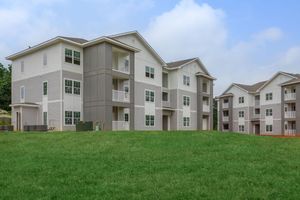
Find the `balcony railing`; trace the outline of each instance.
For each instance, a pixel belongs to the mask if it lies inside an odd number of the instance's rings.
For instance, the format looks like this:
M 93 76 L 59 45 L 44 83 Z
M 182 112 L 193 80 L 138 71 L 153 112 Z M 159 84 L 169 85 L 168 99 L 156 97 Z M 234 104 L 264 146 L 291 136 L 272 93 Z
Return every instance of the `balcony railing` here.
M 284 95 L 284 100 L 288 101 L 289 100 L 296 100 L 296 93 L 288 93 Z
M 223 103 L 223 106 L 221 107 L 225 108 L 229 108 L 229 103 Z
M 296 111 L 286 111 L 285 114 L 285 118 L 296 118 Z
M 295 136 L 296 132 L 296 129 L 287 129 L 286 131 L 285 129 L 284 135 L 289 136 Z
M 124 91 L 114 90 L 112 90 L 112 99 L 113 101 L 124 102 L 129 102 L 129 93 Z
M 123 121 L 112 121 L 112 130 L 129 130 L 129 122 Z
M 203 112 L 210 112 L 210 108 L 209 105 L 204 104 L 203 107 Z
M 255 106 L 260 106 L 260 100 L 255 100 Z
M 111 68 L 115 71 L 124 72 L 122 73 L 127 73 L 128 75 L 129 71 L 129 66 L 120 66 L 116 67 Z
M 223 116 L 223 121 L 229 122 L 227 121 L 229 121 L 229 117 L 227 116 Z
M 253 114 L 253 118 L 257 119 L 260 118 L 260 114 Z

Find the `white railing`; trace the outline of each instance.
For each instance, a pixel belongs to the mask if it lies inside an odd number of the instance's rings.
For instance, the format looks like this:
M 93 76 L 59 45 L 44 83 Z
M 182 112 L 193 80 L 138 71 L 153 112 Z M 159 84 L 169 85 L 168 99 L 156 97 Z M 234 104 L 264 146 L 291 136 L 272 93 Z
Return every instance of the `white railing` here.
M 284 100 L 296 100 L 296 93 L 288 93 L 284 95 Z
M 229 108 L 229 103 L 223 103 L 223 106 L 221 107 L 225 108 Z
M 124 91 L 114 90 L 112 90 L 112 99 L 113 101 L 124 102 L 129 102 L 129 93 Z
M 260 114 L 253 114 L 253 118 L 260 118 Z
M 223 121 L 227 121 L 225 122 L 229 121 L 229 117 L 227 116 L 223 116 Z
M 123 121 L 112 121 L 112 130 L 129 130 L 129 122 Z
M 296 118 L 296 111 L 286 111 L 285 114 L 285 118 Z
M 285 131 L 284 135 L 289 136 L 295 136 L 296 132 L 296 129 L 289 129 L 285 130 Z
M 129 66 L 117 66 L 119 67 L 114 67 L 112 68 L 113 70 L 125 73 L 127 73 L 128 75 L 129 71 Z
M 203 107 L 203 112 L 210 112 L 210 108 L 209 105 L 204 104 Z

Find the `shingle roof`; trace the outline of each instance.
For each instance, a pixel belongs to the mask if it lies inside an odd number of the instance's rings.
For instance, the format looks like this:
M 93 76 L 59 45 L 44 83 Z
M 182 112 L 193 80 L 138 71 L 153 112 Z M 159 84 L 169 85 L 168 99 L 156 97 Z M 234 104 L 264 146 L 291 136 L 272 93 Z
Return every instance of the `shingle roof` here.
M 58 36 L 65 39 L 70 40 L 74 42 L 82 44 L 86 42 L 88 42 L 88 40 L 81 38 L 68 37 L 62 36 Z
M 256 92 L 260 87 L 264 85 L 267 81 L 261 81 L 263 82 L 259 82 L 252 85 L 248 85 L 240 84 L 235 83 L 235 86 L 236 84 L 239 88 L 240 87 L 249 92 Z
M 189 62 L 192 62 L 190 61 L 197 59 L 195 58 L 191 58 L 189 59 L 181 60 L 167 63 L 167 67 L 170 68 L 175 68 L 183 65 Z
M 282 85 L 287 85 L 296 83 L 300 83 L 300 76 L 296 76 L 299 78 L 295 78 L 281 84 Z

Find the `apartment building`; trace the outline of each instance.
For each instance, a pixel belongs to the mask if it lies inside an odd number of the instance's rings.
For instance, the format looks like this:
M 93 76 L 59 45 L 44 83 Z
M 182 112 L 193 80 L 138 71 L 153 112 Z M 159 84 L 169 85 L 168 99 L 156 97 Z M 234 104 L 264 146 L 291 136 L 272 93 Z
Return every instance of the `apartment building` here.
M 248 85 L 233 83 L 222 95 L 217 98 L 218 102 L 218 128 L 222 131 L 231 131 L 251 134 L 274 135 L 293 135 L 300 134 L 300 89 L 299 85 L 300 75 L 283 72 L 278 72 L 268 80 L 256 83 L 252 85 Z
M 166 63 L 137 31 L 101 37 L 91 40 L 59 36 L 9 56 L 6 58 L 12 61 L 12 122 L 16 130 L 23 130 L 24 125 L 46 125 L 53 130 L 74 130 L 76 124 L 80 121 L 92 121 L 104 130 L 207 130 L 212 129 L 212 114 L 213 78 L 198 58 L 187 59 L 170 63 Z

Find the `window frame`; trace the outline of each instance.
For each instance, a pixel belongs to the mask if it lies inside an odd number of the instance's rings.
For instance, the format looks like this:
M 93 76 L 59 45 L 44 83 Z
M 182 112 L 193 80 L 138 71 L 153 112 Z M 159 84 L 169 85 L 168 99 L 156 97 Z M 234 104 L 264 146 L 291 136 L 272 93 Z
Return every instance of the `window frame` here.
M 145 118 L 145 127 L 154 127 L 155 125 L 155 115 L 147 115 L 146 113 Z M 147 123 L 148 121 L 148 125 Z
M 144 99 L 145 97 L 145 102 L 151 103 L 155 103 L 155 91 L 146 89 L 144 95 L 145 93 Z M 153 97 L 152 95 L 153 93 Z
M 190 127 L 191 123 L 190 125 L 190 117 L 183 117 L 183 127 Z
M 43 81 L 43 96 L 48 96 L 48 81 Z M 45 90 L 45 84 L 46 84 L 46 90 Z M 46 92 L 45 92 L 46 91 Z
M 79 81 L 73 80 L 73 94 L 75 95 L 79 95 L 80 97 L 81 93 L 81 82 Z M 79 85 L 79 87 L 76 86 L 75 88 L 75 83 L 78 83 Z
M 239 100 L 239 104 L 244 104 L 245 102 L 244 96 L 240 96 L 242 97 L 239 97 L 238 102 Z
M 21 103 L 25 102 L 26 91 L 24 90 L 26 90 L 25 87 L 26 86 L 20 86 L 20 101 Z
M 239 118 L 245 118 L 245 111 L 239 111 L 238 116 L 239 114 Z
M 245 125 L 239 125 L 239 132 L 245 132 Z
M 69 63 L 72 64 L 73 62 L 73 50 L 68 48 L 65 48 L 65 54 L 64 52 L 65 56 L 64 54 L 65 60 L 64 58 L 65 63 Z M 70 53 L 67 53 L 68 52 Z M 68 60 L 69 59 L 71 60 Z
M 266 101 L 272 101 L 273 99 L 273 93 L 271 92 L 267 93 L 266 92 L 265 97 Z
M 273 132 L 273 125 L 269 124 L 268 123 L 265 127 L 266 132 L 270 132 L 269 133 Z
M 70 111 L 65 110 L 64 115 L 64 125 L 67 126 L 72 126 L 73 124 L 73 113 L 74 112 Z M 69 121 L 70 120 L 71 123 L 66 123 L 67 121 L 67 117 Z M 67 112 L 69 114 L 71 114 L 71 116 L 67 116 Z
M 73 80 L 69 79 L 64 79 L 64 93 L 67 94 L 73 94 Z M 66 84 L 67 80 L 68 81 L 72 84 L 68 85 Z M 67 88 L 68 86 L 68 91 L 70 92 L 67 92 Z
M 190 96 L 184 95 L 183 95 L 183 106 L 190 107 L 190 101 L 191 103 Z
M 81 63 L 81 55 L 80 51 L 73 50 L 73 64 L 80 65 Z
M 75 125 L 81 121 L 81 112 L 79 111 L 73 111 L 73 120 L 72 118 L 73 125 Z M 77 115 L 75 118 L 75 114 L 79 114 L 79 118 Z
M 190 86 L 190 76 L 186 75 L 183 75 L 183 85 L 188 86 Z
M 146 66 L 145 67 L 145 77 L 153 79 L 155 78 L 155 71 L 154 67 Z
M 268 117 L 274 116 L 273 115 L 273 109 L 271 108 L 266 108 L 265 112 L 265 116 Z

